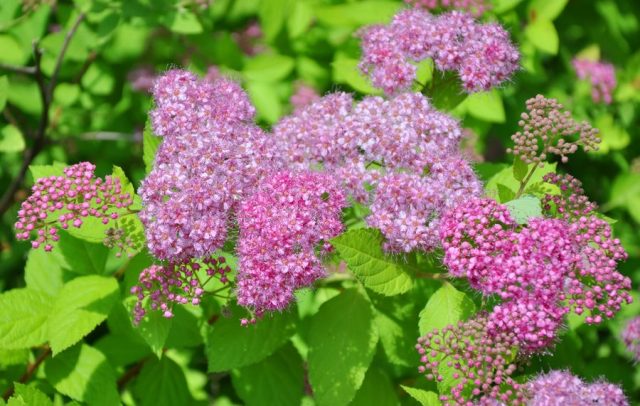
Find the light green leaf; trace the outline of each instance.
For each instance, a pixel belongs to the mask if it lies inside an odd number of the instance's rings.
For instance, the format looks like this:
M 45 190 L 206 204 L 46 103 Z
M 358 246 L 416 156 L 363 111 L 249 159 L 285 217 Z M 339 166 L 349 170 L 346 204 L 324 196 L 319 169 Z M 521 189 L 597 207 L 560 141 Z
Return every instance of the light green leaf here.
M 113 90 L 115 82 L 111 69 L 105 64 L 100 64 L 93 62 L 82 77 L 81 82 L 83 87 L 93 94 L 102 96 L 109 95 Z
M 523 1 L 524 0 L 493 0 L 493 4 L 492 11 L 496 13 L 497 14 L 501 14 L 511 10 L 517 6 L 517 5 Z
M 19 365 L 23 364 L 24 365 L 28 364 L 30 359 L 31 353 L 30 349 L 25 348 L 21 349 L 14 349 L 10 350 L 0 349 L 0 369 L 5 369 L 10 366 Z
M 485 186 L 485 190 L 488 195 L 493 196 L 498 195 L 498 184 L 501 184 L 514 191 L 519 190 L 520 182 L 515 179 L 514 174 L 513 166 L 508 166 L 498 172 L 488 180 Z M 549 173 L 555 173 L 557 164 L 555 163 L 544 163 L 544 167 L 537 167 L 528 183 L 528 185 L 525 189 L 525 192 L 529 193 L 531 188 L 543 181 L 544 176 Z M 534 164 L 528 165 L 528 171 L 531 170 Z M 530 194 L 534 194 L 532 191 Z
M 272 42 L 278 35 L 282 29 L 293 6 L 294 5 L 291 0 L 271 0 L 269 1 L 261 1 L 259 6 L 258 15 L 263 33 L 265 38 L 268 42 Z
M 432 85 L 428 87 L 427 95 L 431 98 L 433 104 L 440 110 L 451 111 L 463 102 L 467 98 L 467 94 L 463 91 L 460 80 L 455 73 L 449 71 L 444 73 L 440 72 L 434 72 L 432 79 Z
M 20 152 L 24 150 L 25 146 L 25 142 L 22 134 L 18 128 L 12 125 L 5 125 L 0 132 L 0 152 Z
M 297 321 L 297 315 L 295 311 L 291 310 L 280 313 L 266 315 L 255 324 L 244 327 L 239 323 L 245 310 L 233 306 L 233 316 L 228 318 L 220 318 L 208 331 L 206 343 L 206 350 L 208 361 L 208 372 L 215 372 L 225 371 L 234 368 L 238 368 L 253 364 L 267 357 L 280 347 L 294 334 Z
M 608 203 L 602 208 L 608 210 L 613 208 L 622 206 L 625 207 L 636 222 L 640 224 L 640 174 L 632 173 L 624 173 L 615 178 L 610 190 L 610 197 Z
M 370 303 L 364 295 L 354 288 L 345 291 L 323 304 L 317 313 L 312 317 L 309 335 L 309 348 L 308 359 L 309 379 L 314 391 L 316 401 L 319 406 L 337 406 L 349 404 L 362 384 L 367 370 L 372 360 L 378 337 L 373 324 L 373 313 Z
M 172 326 L 173 318 L 164 318 L 162 312 L 158 311 L 149 311 L 141 321 L 139 325 L 135 327 L 138 332 L 156 355 L 159 358 L 161 358 L 164 346 Z M 129 297 L 125 300 L 124 304 L 128 311 L 128 315 L 132 319 L 133 309 L 138 299 L 134 297 Z
M 56 299 L 49 321 L 49 339 L 52 350 L 54 356 L 79 341 L 107 318 L 109 312 L 119 296 L 119 290 L 117 282 L 114 278 L 91 275 L 76 278 L 64 285 Z
M 170 358 L 166 356 L 159 360 L 153 360 L 146 362 L 137 379 L 133 391 L 135 396 L 140 399 L 140 405 L 143 406 L 149 405 L 154 406 L 167 406 L 186 405 L 193 404 L 193 400 L 188 387 L 184 372 L 180 366 Z
M 47 320 L 52 310 L 53 298 L 44 292 L 26 288 L 10 290 L 0 294 L 0 336 L 0 349 L 18 349 L 34 347 L 43 343 L 47 340 Z
M 505 113 L 501 95 L 497 90 L 494 89 L 488 92 L 484 92 L 474 93 L 468 96 L 464 102 L 470 115 L 484 121 L 499 123 L 505 122 Z
M 86 344 L 80 344 L 48 360 L 45 364 L 45 371 L 46 379 L 60 392 L 75 400 L 95 406 L 109 406 L 121 404 L 116 385 L 116 375 L 104 355 L 98 350 Z
M 529 167 L 519 156 L 515 156 L 514 158 L 513 169 L 513 173 L 514 177 L 517 181 L 521 181 L 525 178 L 529 171 Z
M 53 402 L 49 399 L 47 395 L 42 392 L 34 385 L 27 385 L 17 382 L 15 384 L 15 389 L 14 398 L 20 397 L 26 405 L 35 406 L 53 406 Z
M 391 19 L 402 6 L 401 3 L 391 1 L 375 0 L 369 1 L 351 2 L 346 4 L 332 5 L 318 5 L 315 9 L 315 15 L 317 20 L 321 23 L 329 26 L 348 27 L 361 27 L 359 26 L 381 23 L 388 23 Z
M 34 181 L 41 178 L 45 177 L 56 176 L 64 176 L 64 170 L 67 166 L 65 163 L 55 162 L 51 165 L 30 165 L 29 170 L 31 174 Z
M 90 239 L 95 237 L 90 229 L 84 229 L 85 232 L 79 231 L 83 228 L 68 232 L 64 231 L 59 232 L 60 239 L 58 243 L 57 248 L 54 252 L 63 268 L 79 274 L 100 274 L 104 273 L 108 253 L 108 249 L 103 245 L 89 242 L 71 235 L 71 233 L 78 234 L 78 236 Z M 100 221 L 89 218 L 83 220 L 88 220 L 87 223 L 99 227 L 96 223 Z M 69 230 L 75 227 L 70 226 Z
M 600 130 L 601 140 L 599 147 L 598 152 L 603 154 L 608 152 L 611 150 L 619 150 L 628 146 L 631 140 L 630 134 L 614 120 L 614 117 L 610 114 L 602 114 L 595 121 L 595 126 Z
M 530 42 L 538 49 L 543 52 L 553 55 L 558 54 L 559 43 L 559 39 L 557 31 L 553 23 L 545 18 L 539 18 L 527 25 L 525 29 L 525 35 Z
M 306 31 L 313 22 L 313 9 L 309 3 L 305 1 L 296 1 L 293 6 L 293 10 L 291 14 L 287 19 L 287 30 L 290 38 L 293 39 L 298 37 Z
M 400 403 L 393 384 L 387 375 L 381 369 L 371 367 L 367 372 L 364 380 L 361 386 L 350 405 L 353 406 L 368 406 L 372 405 L 381 406 L 399 406 Z
M 381 90 L 374 88 L 370 83 L 368 78 L 362 73 L 358 67 L 359 60 L 349 57 L 341 53 L 337 53 L 332 64 L 334 80 L 338 83 L 343 83 L 348 85 L 358 92 L 365 94 L 382 94 Z
M 527 224 L 530 218 L 535 217 L 542 217 L 542 213 L 541 202 L 537 197 L 529 195 L 525 195 L 515 200 L 512 200 L 504 204 L 508 209 L 513 219 L 519 224 Z
M 299 406 L 304 392 L 304 369 L 302 359 L 292 344 L 288 343 L 279 350 L 264 360 L 253 365 L 232 371 L 232 383 L 239 397 L 249 406 L 273 405 L 286 406 Z
M 457 290 L 454 286 L 449 283 L 444 283 L 442 287 L 435 292 L 430 298 L 425 307 L 420 313 L 419 320 L 419 327 L 420 335 L 424 335 L 429 332 L 435 329 L 440 329 L 466 319 L 475 312 L 475 305 L 472 300 L 467 297 L 465 293 Z
M 8 79 L 6 75 L 2 75 L 1 77 L 0 75 L 0 112 L 4 110 L 9 94 L 9 83 Z
M 349 268 L 362 282 L 364 286 L 378 293 L 390 296 L 404 293 L 411 289 L 413 282 L 406 268 L 389 256 L 385 255 L 382 249 L 383 236 L 377 229 L 356 229 L 347 232 L 331 240 L 332 245 L 336 248 L 341 258 L 345 260 Z
M 253 81 L 268 82 L 276 82 L 285 79 L 293 70 L 295 63 L 293 58 L 287 56 L 275 54 L 260 54 L 246 61 L 243 71 L 244 76 L 249 80 Z
M 554 20 L 561 14 L 569 0 L 533 0 L 529 3 L 528 14 L 531 20 L 541 18 L 550 21 Z
M 25 268 L 25 281 L 28 288 L 41 291 L 53 296 L 57 295 L 64 283 L 63 278 L 63 271 L 57 260 L 56 256 L 41 249 L 30 249 Z
M 55 102 L 61 105 L 66 107 L 70 106 L 76 102 L 79 98 L 80 94 L 80 88 L 77 84 L 63 83 L 59 83 L 56 87 L 54 91 L 54 98 Z
M 0 61 L 5 63 L 18 65 L 22 66 L 26 61 L 29 54 L 23 48 L 20 44 L 13 36 L 5 34 L 0 34 L 0 48 L 2 51 L 0 54 Z
M 516 194 L 516 192 L 504 185 L 499 183 L 497 186 L 499 201 L 500 203 L 504 203 L 514 199 Z
M 247 84 L 247 91 L 253 104 L 256 106 L 260 117 L 270 123 L 274 123 L 279 119 L 282 114 L 282 105 L 280 97 L 278 93 L 278 89 L 275 83 L 261 82 L 251 82 Z
M 161 18 L 164 24 L 173 32 L 177 34 L 198 34 L 203 32 L 203 28 L 196 14 L 186 9 L 180 9 L 167 14 Z
M 423 406 L 439 406 L 443 403 L 440 402 L 438 394 L 434 392 L 416 388 L 409 387 L 404 385 L 400 385 L 404 391 L 417 401 Z
M 162 140 L 162 137 L 156 136 L 153 133 L 151 122 L 150 120 L 147 120 L 143 133 L 143 160 L 145 165 L 145 169 L 147 174 L 152 170 L 155 157 L 158 148 Z

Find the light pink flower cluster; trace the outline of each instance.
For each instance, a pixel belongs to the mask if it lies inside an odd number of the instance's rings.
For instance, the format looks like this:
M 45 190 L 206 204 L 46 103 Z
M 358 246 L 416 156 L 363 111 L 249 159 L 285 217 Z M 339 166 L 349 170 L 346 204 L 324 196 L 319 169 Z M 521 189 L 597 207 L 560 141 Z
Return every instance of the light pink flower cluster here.
M 429 10 L 448 9 L 454 9 L 469 12 L 475 16 L 479 16 L 492 7 L 489 1 L 483 0 L 405 0 L 406 3 L 411 5 Z
M 186 304 L 199 305 L 207 284 L 214 277 L 224 284 L 228 283 L 227 274 L 231 272 L 224 257 L 208 257 L 199 262 L 190 260 L 162 265 L 153 265 L 143 270 L 139 276 L 139 284 L 131 287 L 131 293 L 136 296 L 137 301 L 133 310 L 134 323 L 139 324 L 147 312 L 146 308 L 155 311 L 160 311 L 165 318 L 173 317 L 173 305 L 178 304 Z
M 493 401 L 497 401 L 512 405 L 524 405 L 524 395 L 519 384 L 512 377 L 517 367 L 513 360 L 512 352 L 518 341 L 511 333 L 503 331 L 497 332 L 490 330 L 487 314 L 481 313 L 471 320 L 435 330 L 418 339 L 416 348 L 421 357 L 419 371 L 425 374 L 427 379 L 442 382 L 449 378 L 450 395 L 441 395 L 440 400 L 447 405 L 470 405 L 474 404 L 487 405 Z
M 632 354 L 635 361 L 640 363 L 640 315 L 629 320 L 626 324 L 623 330 L 622 335 L 622 339 L 628 350 Z
M 405 93 L 392 98 L 368 97 L 355 105 L 351 96 L 343 93 L 333 93 L 280 121 L 275 127 L 274 134 L 290 165 L 301 168 L 312 168 L 320 165 L 337 178 L 356 201 L 364 203 L 372 201 L 372 214 L 366 221 L 373 227 L 380 228 L 387 239 L 386 250 L 406 252 L 416 249 L 430 250 L 439 245 L 437 221 L 442 212 L 455 206 L 458 202 L 481 194 L 481 185 L 470 166 L 461 156 L 459 149 L 461 130 L 457 121 L 433 108 L 425 97 L 418 93 Z
M 255 110 L 238 84 L 222 78 L 212 83 L 199 80 L 191 73 L 175 70 L 167 73 L 156 82 L 154 93 L 156 107 L 151 113 L 154 132 L 164 137 L 156 156 L 153 169 L 144 180 L 139 191 L 143 201 L 143 209 L 139 216 L 145 226 L 149 251 L 158 258 L 173 261 L 204 257 L 212 254 L 222 246 L 227 237 L 227 230 L 231 213 L 241 199 L 252 191 L 265 174 L 278 167 L 276 151 L 271 138 L 252 122 Z
M 365 28 L 359 34 L 362 40 L 362 56 L 360 67 L 364 73 L 370 75 L 373 84 L 389 94 L 408 89 L 415 79 L 416 69 L 414 63 L 429 58 L 433 60 L 437 69 L 441 71 L 456 70 L 465 90 L 469 92 L 485 91 L 506 81 L 519 67 L 519 53 L 510 40 L 509 35 L 501 26 L 495 23 L 483 24 L 476 23 L 471 15 L 455 11 L 435 16 L 419 9 L 411 9 L 399 12 L 388 26 L 375 25 Z
M 572 223 L 552 218 L 531 218 L 526 226 L 520 227 L 515 224 L 505 207 L 489 199 L 472 200 L 448 213 L 442 221 L 441 235 L 445 252 L 444 262 L 454 276 L 467 277 L 473 287 L 488 295 L 497 294 L 504 302 L 497 306 L 492 317 L 503 320 L 495 326 L 501 328 L 517 327 L 515 331 L 522 339 L 521 348 L 526 352 L 536 352 L 551 344 L 564 314 L 572 310 L 577 314 L 587 312 L 586 323 L 601 323 L 603 317 L 610 318 L 620 309 L 621 305 L 632 301 L 628 291 L 631 285 L 630 279 L 617 272 L 616 263 L 627 258 L 619 240 L 612 238 L 610 225 L 595 216 L 581 217 Z M 528 325 L 525 321 L 544 320 Z
M 294 290 L 311 284 L 325 273 L 315 248 L 321 243 L 323 249 L 329 249 L 328 240 L 342 232 L 341 211 L 347 204 L 344 194 L 336 181 L 328 174 L 309 172 L 293 172 L 285 171 L 273 175 L 263 181 L 256 192 L 240 204 L 237 215 L 239 234 L 238 246 L 239 266 L 237 278 L 237 299 L 239 304 L 253 310 L 258 318 L 266 311 L 282 310 L 292 301 Z
M 22 203 L 15 226 L 17 240 L 28 240 L 33 232 L 38 235 L 32 243 L 33 248 L 44 246 L 45 251 L 52 251 L 54 242 L 59 240 L 58 228 L 66 229 L 70 226 L 77 228 L 81 227 L 85 218 L 92 217 L 100 220 L 103 224 L 107 224 L 112 220 L 118 219 L 120 215 L 124 214 L 133 203 L 133 198 L 130 194 L 123 191 L 120 181 L 117 177 L 108 176 L 104 179 L 94 177 L 95 166 L 87 162 L 83 162 L 64 168 L 64 176 L 51 176 L 38 179 L 32 189 L 31 195 Z
M 629 402 L 621 388 L 617 385 L 604 381 L 599 381 L 591 383 L 587 383 L 567 371 L 560 371 L 554 370 L 539 376 L 524 385 L 524 390 L 527 395 L 527 406 L 552 406 L 595 405 L 628 406 Z
M 127 78 L 133 90 L 138 92 L 151 93 L 157 76 L 154 68 L 149 66 L 143 66 L 136 68 L 128 73 Z
M 248 56 L 253 56 L 261 52 L 265 49 L 265 45 L 259 44 L 263 34 L 260 24 L 257 21 L 252 22 L 242 29 L 232 34 L 232 36 L 240 49 Z
M 592 87 L 592 97 L 595 102 L 603 102 L 609 105 L 612 101 L 612 93 L 616 86 L 616 80 L 615 69 L 613 65 L 606 62 L 594 61 L 586 59 L 574 58 L 572 64 L 579 79 L 583 79 L 590 80 Z

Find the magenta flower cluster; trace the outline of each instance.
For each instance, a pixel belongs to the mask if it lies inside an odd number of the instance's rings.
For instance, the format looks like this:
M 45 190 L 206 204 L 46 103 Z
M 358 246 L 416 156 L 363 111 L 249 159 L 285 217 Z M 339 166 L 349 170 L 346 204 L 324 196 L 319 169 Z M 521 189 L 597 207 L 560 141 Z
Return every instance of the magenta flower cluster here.
M 612 94 L 617 84 L 614 66 L 610 63 L 586 59 L 574 58 L 572 64 L 577 76 L 581 79 L 590 81 L 592 86 L 592 99 L 598 103 L 602 102 L 608 104 L 612 103 Z
M 237 277 L 237 299 L 239 304 L 253 310 L 258 318 L 266 311 L 283 310 L 293 299 L 295 289 L 310 285 L 326 273 L 316 253 L 316 246 L 321 245 L 321 251 L 331 249 L 328 240 L 338 235 L 343 229 L 341 221 L 341 211 L 346 205 L 346 199 L 337 182 L 328 174 L 309 172 L 293 172 L 285 171 L 273 175 L 263 181 L 255 193 L 241 203 L 237 215 L 239 234 L 237 250 L 239 258 L 239 267 Z
M 551 406 L 596 405 L 621 406 L 628 406 L 629 402 L 621 388 L 614 384 L 602 380 L 591 383 L 587 383 L 567 371 L 560 371 L 554 370 L 537 377 L 524 385 L 524 390 L 527 395 L 527 406 Z
M 71 226 L 77 228 L 82 227 L 84 219 L 91 217 L 99 220 L 104 224 L 117 219 L 133 204 L 133 198 L 130 194 L 123 191 L 120 181 L 117 177 L 107 176 L 104 180 L 95 176 L 95 166 L 87 162 L 83 162 L 64 168 L 64 176 L 51 176 L 37 179 L 28 198 L 22 203 L 15 226 L 17 240 L 28 240 L 34 232 L 37 236 L 32 242 L 32 248 L 44 247 L 45 251 L 51 251 L 55 242 L 59 240 L 59 228 L 67 229 Z
M 636 362 L 640 362 L 640 315 L 627 321 L 622 333 L 621 337 L 628 351 L 632 354 L 633 358 Z
M 405 0 L 406 3 L 411 5 L 429 10 L 450 9 L 454 9 L 468 12 L 476 16 L 483 14 L 487 10 L 491 8 L 490 2 L 483 0 Z
M 508 33 L 497 23 L 478 24 L 470 14 L 454 11 L 436 16 L 419 9 L 403 10 L 395 16 L 389 25 L 376 25 L 365 28 L 359 34 L 362 40 L 362 56 L 360 67 L 364 73 L 370 75 L 373 85 L 391 94 L 411 88 L 416 76 L 416 63 L 428 58 L 432 59 L 439 71 L 456 71 L 466 92 L 486 91 L 506 81 L 519 67 L 519 52 L 511 42 Z
M 355 200 L 362 203 L 371 203 L 371 214 L 367 219 L 368 225 L 381 229 L 386 238 L 386 250 L 398 252 L 408 252 L 415 249 L 430 250 L 439 245 L 438 220 L 442 213 L 464 200 L 481 194 L 482 187 L 470 166 L 459 151 L 462 132 L 457 121 L 433 108 L 425 96 L 418 93 L 405 93 L 392 98 L 368 97 L 355 105 L 351 96 L 343 93 L 333 93 L 283 119 L 275 126 L 274 135 L 290 166 L 302 168 L 323 167 L 325 171 L 332 173 Z

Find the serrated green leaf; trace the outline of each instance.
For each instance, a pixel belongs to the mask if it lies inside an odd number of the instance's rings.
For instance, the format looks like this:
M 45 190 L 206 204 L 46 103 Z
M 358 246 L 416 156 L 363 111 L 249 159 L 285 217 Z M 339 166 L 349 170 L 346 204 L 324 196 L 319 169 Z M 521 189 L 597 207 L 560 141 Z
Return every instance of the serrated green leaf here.
M 359 290 L 351 289 L 343 292 L 322 305 L 317 313 L 312 317 L 309 335 L 309 346 L 308 361 L 309 379 L 314 392 L 316 402 L 320 406 L 337 406 L 349 404 L 360 387 L 371 362 L 378 339 L 377 333 L 373 325 L 373 314 L 370 302 Z
M 70 234 L 71 232 L 61 231 L 59 234 L 60 238 L 58 243 L 57 248 L 54 252 L 63 268 L 79 274 L 100 274 L 104 273 L 108 253 L 108 249 L 103 245 L 89 242 L 75 237 Z M 90 230 L 86 230 L 88 234 L 82 234 L 82 228 L 74 231 L 73 232 L 90 239 L 93 234 Z M 89 220 L 88 224 L 93 224 Z
M 35 406 L 53 406 L 52 400 L 48 398 L 48 396 L 42 392 L 33 385 L 27 385 L 17 382 L 16 382 L 14 387 L 15 392 L 13 397 L 21 397 L 26 405 Z
M 119 296 L 119 291 L 117 282 L 114 278 L 93 275 L 76 278 L 64 285 L 56 299 L 49 320 L 49 339 L 52 350 L 54 356 L 79 341 L 107 318 L 109 312 Z
M 350 269 L 366 287 L 378 293 L 390 296 L 404 293 L 412 288 L 413 282 L 406 268 L 385 254 L 382 249 L 383 237 L 379 230 L 371 229 L 356 229 L 343 234 L 331 240 L 331 244 L 335 247 L 341 258 L 345 260 Z
M 249 406 L 271 405 L 288 406 L 299 406 L 304 392 L 304 372 L 303 361 L 293 345 L 289 343 L 264 360 L 253 365 L 232 371 L 232 383 L 239 397 Z
M 419 327 L 420 335 L 424 335 L 429 332 L 435 329 L 440 329 L 466 319 L 475 312 L 475 305 L 472 300 L 467 297 L 465 293 L 457 290 L 454 286 L 449 283 L 444 283 L 442 287 L 435 292 L 430 298 L 425 307 L 420 313 L 419 320 Z
M 521 181 L 525 178 L 529 171 L 529 167 L 519 156 L 515 156 L 514 158 L 513 169 L 513 173 L 514 177 L 517 181 Z
M 372 405 L 381 406 L 399 406 L 400 403 L 393 384 L 387 375 L 383 371 L 378 368 L 371 367 L 367 372 L 364 380 L 361 386 L 350 405 L 353 406 L 368 406 Z
M 206 343 L 206 350 L 208 361 L 208 372 L 215 372 L 225 371 L 234 368 L 238 368 L 253 364 L 267 357 L 280 347 L 294 334 L 297 321 L 297 314 L 292 310 L 271 315 L 266 315 L 255 324 L 244 327 L 240 325 L 240 319 L 244 317 L 244 310 L 237 307 L 232 307 L 233 317 L 223 318 L 215 322 L 208 331 Z
M 250 81 L 269 82 L 277 82 L 284 79 L 294 70 L 295 62 L 293 58 L 287 56 L 275 54 L 260 54 L 246 61 L 243 71 L 244 76 Z
M 41 178 L 45 177 L 56 176 L 64 176 L 64 170 L 67 166 L 65 163 L 55 162 L 51 165 L 30 165 L 29 170 L 31 174 L 34 181 Z
M 47 340 L 47 321 L 53 307 L 53 298 L 44 292 L 31 289 L 25 288 L 10 290 L 0 294 L 0 336 L 0 349 L 15 349 L 28 348 L 42 344 Z
M 143 406 L 149 405 L 154 406 L 169 406 L 193 404 L 193 400 L 188 387 L 184 372 L 177 363 L 170 358 L 166 356 L 159 360 L 154 359 L 145 363 L 136 381 L 133 391 L 135 396 L 140 399 L 140 405 Z
M 540 200 L 534 196 L 529 195 L 525 195 L 515 200 L 512 200 L 504 204 L 508 208 L 512 218 L 519 224 L 527 224 L 530 218 L 535 217 L 542 217 L 542 209 Z
M 80 344 L 48 360 L 45 364 L 45 371 L 46 379 L 61 393 L 75 400 L 98 406 L 110 406 L 120 404 L 120 399 L 116 385 L 116 375 L 104 355 L 98 350 L 86 344 Z
M 55 256 L 53 254 L 46 252 L 42 249 L 30 249 L 25 268 L 25 281 L 28 288 L 41 291 L 53 296 L 57 295 L 64 283 L 63 276 L 63 271 Z
M 165 318 L 160 311 L 150 311 L 145 316 L 135 328 L 159 359 L 162 355 L 164 346 L 172 326 L 173 318 Z M 129 316 L 132 320 L 133 308 L 137 301 L 137 297 L 129 297 L 125 300 L 124 304 L 128 311 Z
M 472 116 L 484 121 L 499 123 L 504 123 L 506 118 L 501 95 L 496 89 L 490 90 L 492 91 L 473 93 L 467 97 L 464 102 L 468 112 Z
M 553 22 L 543 18 L 539 18 L 530 23 L 526 27 L 524 33 L 528 40 L 539 50 L 552 55 L 556 55 L 558 53 L 559 45 L 559 39 L 558 34 Z
M 417 401 L 423 406 L 439 406 L 442 404 L 439 399 L 439 396 L 435 392 L 423 390 L 423 389 L 409 387 L 404 385 L 400 385 L 404 391 Z

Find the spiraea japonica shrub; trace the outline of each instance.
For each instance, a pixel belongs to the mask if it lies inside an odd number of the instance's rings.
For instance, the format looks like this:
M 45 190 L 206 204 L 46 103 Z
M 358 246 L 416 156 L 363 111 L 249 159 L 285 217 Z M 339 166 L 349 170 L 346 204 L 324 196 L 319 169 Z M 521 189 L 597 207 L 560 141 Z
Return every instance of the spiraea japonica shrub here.
M 591 47 L 579 52 L 564 51 L 562 68 L 552 65 L 548 34 L 567 2 L 414 1 L 352 2 L 263 1 L 241 7 L 230 1 L 166 2 L 166 15 L 144 2 L 94 1 L 54 5 L 27 2 L 19 6 L 24 19 L 49 21 L 52 38 L 34 42 L 33 57 L 0 66 L 12 74 L 5 118 L 16 131 L 25 116 L 14 112 L 20 87 L 29 79 L 41 96 L 41 109 L 26 113 L 40 117 L 7 198 L 15 245 L 29 249 L 23 277 L 0 296 L 0 379 L 7 404 L 85 404 L 412 405 L 630 405 L 639 397 L 631 373 L 638 358 L 640 339 L 636 295 L 638 246 L 633 238 L 637 176 L 622 154 L 620 121 L 633 123 L 632 97 L 622 86 L 636 86 L 637 76 L 619 73 Z M 88 135 L 111 138 L 97 101 L 101 97 L 117 106 L 111 114 L 137 110 L 141 150 L 68 155 L 67 164 L 37 162 L 37 155 L 65 137 L 64 127 L 74 128 L 64 110 L 96 108 Z M 614 162 L 629 172 L 617 183 L 595 178 L 593 166 Z M 67 59 L 82 55 L 82 33 L 101 45 L 87 45 L 87 65 L 76 73 Z M 144 163 L 137 171 L 116 156 L 125 153 Z M 563 72 L 563 81 L 534 74 L 544 69 Z M 622 197 L 603 198 L 599 187 L 616 188 Z M 113 77 L 104 75 L 110 65 L 128 68 Z M 122 81 L 121 101 L 108 100 Z M 30 188 L 21 188 L 27 172 L 34 179 Z M 135 51 L 135 41 L 147 41 L 149 48 Z M 609 357 L 609 370 L 597 367 Z

